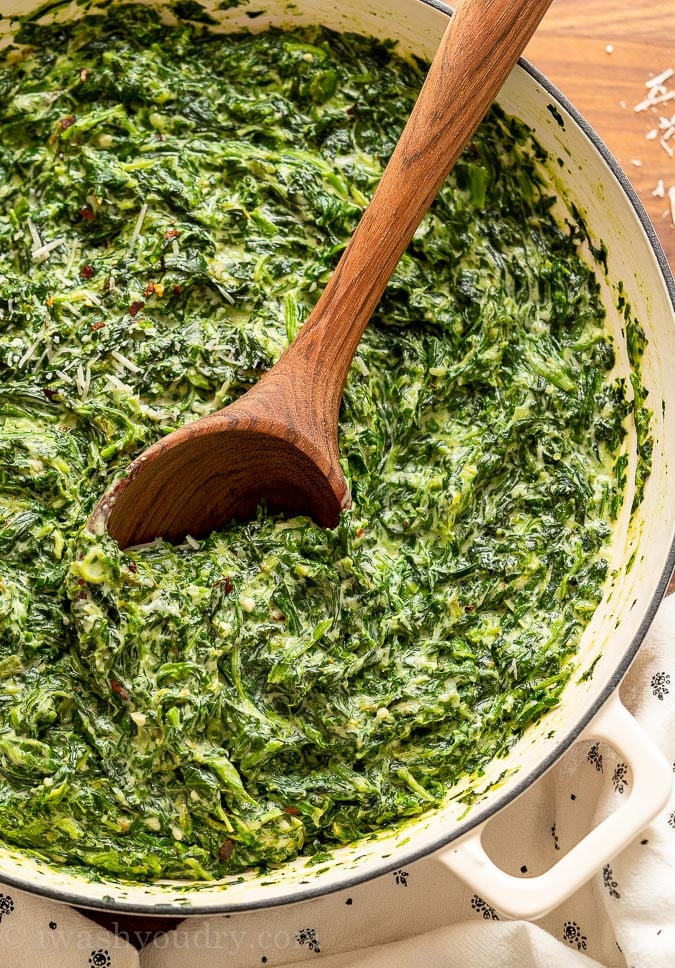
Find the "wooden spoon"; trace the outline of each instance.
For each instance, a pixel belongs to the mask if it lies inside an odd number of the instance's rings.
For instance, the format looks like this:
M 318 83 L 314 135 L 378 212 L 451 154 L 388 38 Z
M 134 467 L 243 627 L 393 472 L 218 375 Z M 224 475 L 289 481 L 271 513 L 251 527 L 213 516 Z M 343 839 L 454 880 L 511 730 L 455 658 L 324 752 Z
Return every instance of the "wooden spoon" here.
M 197 538 L 236 519 L 250 518 L 264 499 L 270 511 L 309 515 L 321 526 L 334 527 L 351 498 L 340 464 L 337 429 L 339 408 L 349 367 L 365 328 L 399 260 L 457 158 L 479 124 L 552 0 L 460 0 L 447 28 L 415 106 L 376 191 L 323 294 L 292 344 L 266 375 L 241 398 L 220 411 L 190 423 L 151 446 L 131 464 L 126 475 L 101 498 L 87 524 L 96 534 L 106 529 L 123 548 L 162 537 L 176 542 L 189 534 Z

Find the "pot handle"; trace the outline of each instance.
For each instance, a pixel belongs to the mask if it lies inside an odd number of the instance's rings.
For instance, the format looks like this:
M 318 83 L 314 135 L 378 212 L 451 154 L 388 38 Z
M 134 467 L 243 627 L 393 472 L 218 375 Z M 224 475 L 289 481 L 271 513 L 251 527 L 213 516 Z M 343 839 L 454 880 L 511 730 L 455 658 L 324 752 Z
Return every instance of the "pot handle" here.
M 440 861 L 498 911 L 510 918 L 535 920 L 544 916 L 564 901 L 593 876 L 605 863 L 624 849 L 664 807 L 668 801 L 673 783 L 671 766 L 637 721 L 625 708 L 615 692 L 583 731 L 577 741 L 600 740 L 611 746 L 630 768 L 632 776 L 631 789 L 626 801 L 594 828 L 546 872 L 529 878 L 508 874 L 492 862 L 482 844 L 482 835 L 488 820 L 457 842 L 437 855 Z

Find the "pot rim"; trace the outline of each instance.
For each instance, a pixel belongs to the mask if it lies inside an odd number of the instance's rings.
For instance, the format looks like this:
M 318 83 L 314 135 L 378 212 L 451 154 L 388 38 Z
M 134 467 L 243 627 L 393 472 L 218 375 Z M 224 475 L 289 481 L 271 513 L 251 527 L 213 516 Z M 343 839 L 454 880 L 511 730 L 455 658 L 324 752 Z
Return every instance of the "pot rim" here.
M 11 874 L 1 874 L 2 883 L 28 893 L 84 909 L 146 917 L 175 916 L 176 923 L 190 917 L 260 910 L 308 901 L 351 888 L 420 860 L 448 846 L 492 818 L 537 782 L 571 747 L 589 723 L 620 685 L 637 654 L 665 594 L 675 567 L 675 538 L 674 534 L 658 581 L 636 632 L 604 686 L 586 711 L 535 767 L 486 807 L 477 809 L 447 835 L 437 837 L 423 846 L 399 847 L 392 858 L 379 860 L 377 869 L 336 877 L 323 883 L 316 879 L 310 883 L 298 885 L 286 894 L 265 899 L 227 903 L 227 891 L 223 891 L 222 904 L 196 904 L 177 909 L 176 901 L 155 903 L 149 899 L 144 905 L 120 897 L 95 899 L 86 894 L 69 893 L 65 898 L 62 889 Z M 618 162 L 595 130 L 570 101 L 541 71 L 522 56 L 516 64 L 537 83 L 570 117 L 599 153 L 633 208 L 659 266 L 672 307 L 675 313 L 675 279 L 654 227 L 635 189 Z M 454 8 L 440 0 L 418 0 L 450 18 Z M 195 891 L 199 892 L 200 882 L 195 882 Z

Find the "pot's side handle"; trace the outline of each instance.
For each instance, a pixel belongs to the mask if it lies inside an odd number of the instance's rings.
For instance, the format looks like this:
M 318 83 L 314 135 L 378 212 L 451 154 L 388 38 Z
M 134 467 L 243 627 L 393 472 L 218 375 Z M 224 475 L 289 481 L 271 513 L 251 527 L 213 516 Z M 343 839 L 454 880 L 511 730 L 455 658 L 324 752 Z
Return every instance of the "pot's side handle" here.
M 631 769 L 632 781 L 629 796 L 616 810 L 593 829 L 565 855 L 543 874 L 528 878 L 508 874 L 495 865 L 484 850 L 481 838 L 486 824 L 482 824 L 451 847 L 439 853 L 436 857 L 502 914 L 512 918 L 533 920 L 544 916 L 564 901 L 595 874 L 604 864 L 623 850 L 667 804 L 672 788 L 673 776 L 670 764 L 615 694 L 596 715 L 579 737 L 578 741 L 601 740 L 611 746 Z

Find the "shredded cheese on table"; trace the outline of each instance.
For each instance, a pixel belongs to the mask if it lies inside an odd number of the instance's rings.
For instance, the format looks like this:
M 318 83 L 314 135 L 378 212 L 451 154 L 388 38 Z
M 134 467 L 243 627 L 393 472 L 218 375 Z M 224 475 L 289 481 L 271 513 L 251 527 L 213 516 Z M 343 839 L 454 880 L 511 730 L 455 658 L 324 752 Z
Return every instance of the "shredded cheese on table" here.
M 634 105 L 633 110 L 636 114 L 647 111 L 653 112 L 675 99 L 675 88 L 668 86 L 675 74 L 675 68 L 666 68 L 656 75 L 645 80 L 646 95 Z M 645 133 L 645 140 L 656 142 L 670 159 L 675 158 L 675 113 L 670 116 L 659 114 L 658 123 Z M 667 189 L 664 178 L 659 178 L 655 187 L 651 194 L 655 198 L 669 198 L 669 209 L 664 212 L 664 216 L 670 216 L 671 224 L 675 227 L 675 183 Z M 642 164 L 633 159 L 632 165 Z

